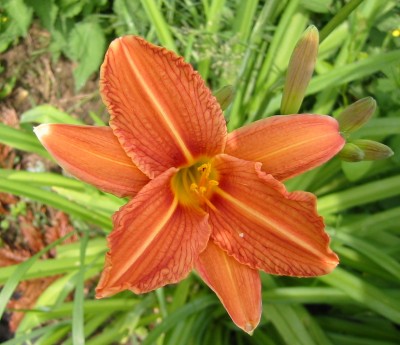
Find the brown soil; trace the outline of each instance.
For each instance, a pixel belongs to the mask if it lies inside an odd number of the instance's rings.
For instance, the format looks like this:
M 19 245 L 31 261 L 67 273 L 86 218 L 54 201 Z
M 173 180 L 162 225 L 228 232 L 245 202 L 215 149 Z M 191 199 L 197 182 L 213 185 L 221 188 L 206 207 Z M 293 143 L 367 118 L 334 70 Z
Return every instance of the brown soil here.
M 0 64 L 4 69 L 0 74 L 0 93 L 4 90 L 4 86 L 14 80 L 10 92 L 4 98 L 0 99 L 0 121 L 12 127 L 18 128 L 21 114 L 37 105 L 50 104 L 91 125 L 91 120 L 88 114 L 91 110 L 106 121 L 108 117 L 99 95 L 98 88 L 98 76 L 93 76 L 79 93 L 75 91 L 73 75 L 74 63 L 61 56 L 56 62 L 49 51 L 50 34 L 34 24 L 25 38 L 0 55 Z M 59 237 L 49 238 L 55 231 L 72 230 L 68 216 L 60 212 L 43 205 L 23 199 L 26 209 L 17 215 L 11 213 L 21 199 L 10 194 L 0 193 L 0 222 L 6 221 L 8 226 L 0 228 L 0 266 L 19 263 L 29 257 L 49 243 Z M 29 170 L 39 164 L 47 170 L 58 169 L 55 165 L 34 154 L 18 151 L 4 145 L 0 144 L 0 169 Z M 24 292 L 32 290 L 38 291 L 37 286 L 46 286 L 52 282 L 52 278 L 21 283 L 15 297 L 20 297 L 9 304 L 11 308 L 20 308 L 22 304 L 26 307 L 33 306 L 37 296 L 27 299 L 26 295 L 35 296 Z M 7 314 L 0 322 L 0 341 L 5 340 L 11 336 L 10 328 L 14 331 L 23 315 L 19 313 Z M 34 215 L 38 213 L 41 220 L 40 225 Z M 27 233 L 35 236 L 27 238 Z M 57 255 L 50 252 L 50 256 Z
M 34 24 L 26 38 L 14 46 L 0 56 L 1 65 L 5 66 L 5 70 L 0 76 L 0 85 L 4 85 L 11 77 L 16 77 L 16 83 L 9 96 L 0 101 L 1 106 L 14 109 L 18 115 L 35 106 L 43 104 L 50 104 L 78 118 L 89 120 L 87 116 L 90 110 L 105 118 L 106 113 L 98 92 L 98 77 L 94 76 L 87 83 L 84 88 L 77 93 L 74 88 L 73 71 L 76 64 L 61 56 L 57 61 L 53 61 L 49 48 L 51 38 L 49 33 Z

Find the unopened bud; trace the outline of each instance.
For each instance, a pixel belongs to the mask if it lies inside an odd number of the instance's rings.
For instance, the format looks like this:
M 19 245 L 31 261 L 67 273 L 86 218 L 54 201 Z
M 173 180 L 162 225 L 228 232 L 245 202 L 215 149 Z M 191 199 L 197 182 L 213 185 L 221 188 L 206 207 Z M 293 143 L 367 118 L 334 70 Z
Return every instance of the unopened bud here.
M 298 42 L 291 56 L 287 72 L 281 105 L 281 114 L 296 114 L 299 110 L 305 95 L 306 90 L 312 76 L 318 53 L 319 35 L 317 28 L 314 26 L 309 26 L 306 30 Z
M 344 161 L 351 162 L 359 162 L 363 160 L 365 156 L 365 155 L 362 149 L 361 149 L 356 145 L 352 143 L 346 143 L 345 145 L 339 153 L 338 155 L 340 159 Z
M 359 147 L 363 152 L 365 156 L 363 160 L 380 160 L 385 159 L 393 155 L 394 154 L 391 148 L 381 143 L 375 141 L 363 139 L 357 139 L 359 140 L 354 140 L 353 143 Z
M 355 131 L 362 127 L 366 123 L 367 123 L 372 116 L 376 109 L 376 101 L 371 97 L 367 97 L 357 101 L 346 108 L 341 112 L 337 118 L 342 132 L 346 132 L 350 133 Z
M 231 103 L 233 99 L 234 91 L 234 90 L 233 86 L 229 85 L 227 85 L 216 91 L 214 94 L 222 110 L 225 110 Z

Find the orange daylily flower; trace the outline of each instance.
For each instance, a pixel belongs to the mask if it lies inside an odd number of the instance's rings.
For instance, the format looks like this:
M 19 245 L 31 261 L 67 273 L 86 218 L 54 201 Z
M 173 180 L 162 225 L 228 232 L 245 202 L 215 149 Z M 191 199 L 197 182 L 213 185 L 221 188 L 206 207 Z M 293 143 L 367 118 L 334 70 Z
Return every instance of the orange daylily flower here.
M 103 272 L 96 290 L 98 299 L 127 289 L 140 294 L 184 279 L 193 268 L 218 296 L 235 323 L 250 334 L 259 323 L 261 312 L 261 287 L 259 269 L 271 274 L 305 277 L 327 274 L 337 266 L 339 260 L 329 247 L 329 236 L 325 233 L 323 220 L 316 212 L 316 196 L 305 192 L 288 192 L 281 182 L 315 167 L 332 158 L 345 145 L 336 121 L 330 116 L 310 115 L 273 116 L 228 133 L 221 108 L 197 72 L 179 56 L 163 48 L 155 46 L 138 37 L 126 36 L 112 41 L 101 69 L 100 91 L 110 114 L 110 127 L 102 127 L 49 124 L 38 126 L 35 131 L 42 143 L 62 167 L 78 178 L 94 185 L 104 191 L 132 198 L 113 217 L 114 229 L 108 237 L 109 247 Z

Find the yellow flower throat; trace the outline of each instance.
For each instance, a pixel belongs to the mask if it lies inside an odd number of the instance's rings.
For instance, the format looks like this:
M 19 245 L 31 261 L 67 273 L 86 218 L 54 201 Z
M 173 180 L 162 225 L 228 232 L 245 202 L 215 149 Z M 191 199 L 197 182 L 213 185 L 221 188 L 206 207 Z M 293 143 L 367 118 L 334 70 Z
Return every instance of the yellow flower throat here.
M 185 205 L 190 205 L 196 207 L 201 207 L 206 205 L 215 210 L 215 206 L 209 201 L 218 183 L 217 172 L 212 168 L 212 164 L 209 162 L 205 162 L 202 160 L 188 167 L 181 168 L 173 178 L 172 181 L 172 189 L 180 202 Z

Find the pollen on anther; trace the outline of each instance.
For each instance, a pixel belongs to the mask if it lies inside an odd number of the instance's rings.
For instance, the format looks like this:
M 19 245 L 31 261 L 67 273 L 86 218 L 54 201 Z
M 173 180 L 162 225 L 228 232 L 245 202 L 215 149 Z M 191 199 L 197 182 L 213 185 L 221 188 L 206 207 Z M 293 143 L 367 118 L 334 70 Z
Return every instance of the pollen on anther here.
M 219 182 L 215 180 L 210 180 L 209 179 L 208 184 L 210 187 L 219 185 Z

